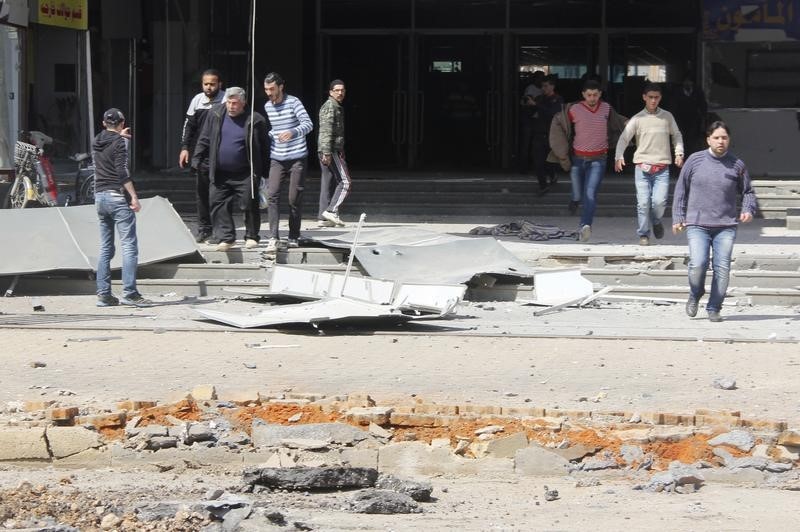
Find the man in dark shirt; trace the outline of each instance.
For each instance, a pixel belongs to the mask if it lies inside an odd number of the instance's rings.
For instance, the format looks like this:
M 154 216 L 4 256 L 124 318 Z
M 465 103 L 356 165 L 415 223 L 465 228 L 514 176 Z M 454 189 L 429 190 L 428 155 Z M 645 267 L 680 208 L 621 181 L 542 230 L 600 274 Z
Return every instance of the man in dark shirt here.
M 556 77 L 548 74 L 541 82 L 541 93 L 535 99 L 537 112 L 534 122 L 532 144 L 534 162 L 540 194 L 546 193 L 549 186 L 556 183 L 555 164 L 547 161 L 547 157 L 550 151 L 549 138 L 549 132 L 553 117 L 561 111 L 563 106 L 563 98 L 555 92 Z
M 211 217 L 214 235 L 219 242 L 216 250 L 227 251 L 235 245 L 234 207 L 243 210 L 245 214 L 245 248 L 255 248 L 259 243 L 260 216 L 257 192 L 260 181 L 268 167 L 269 155 L 266 121 L 263 116 L 257 113 L 250 114 L 246 112 L 247 96 L 243 88 L 232 87 L 226 90 L 225 103 L 214 107 L 208 113 L 193 156 L 192 165 L 200 171 L 206 171 L 209 177 Z
M 125 125 L 125 117 L 119 109 L 111 108 L 104 113 L 103 118 L 104 129 L 95 137 L 93 145 L 93 158 L 95 165 L 95 203 L 99 221 L 101 239 L 96 276 L 97 296 L 97 306 L 102 307 L 124 304 L 138 306 L 150 304 L 138 291 L 136 283 L 136 273 L 138 262 L 138 244 L 136 232 L 136 214 L 141 208 L 137 194 L 128 169 L 128 141 L 130 137 L 130 130 Z M 115 227 L 119 236 L 122 253 L 122 273 L 123 297 L 119 300 L 111 293 L 111 276 L 110 261 L 115 256 L 114 235 Z
M 221 90 L 222 82 L 220 73 L 214 69 L 209 69 L 203 72 L 201 79 L 202 92 L 194 96 L 187 109 L 181 139 L 181 151 L 179 157 L 179 164 L 182 169 L 189 163 L 199 135 L 204 124 L 206 115 L 213 106 L 223 103 L 225 93 Z M 196 179 L 198 230 L 196 241 L 199 243 L 207 241 L 211 236 L 212 230 L 209 201 L 209 194 L 210 186 L 208 174 L 193 168 Z

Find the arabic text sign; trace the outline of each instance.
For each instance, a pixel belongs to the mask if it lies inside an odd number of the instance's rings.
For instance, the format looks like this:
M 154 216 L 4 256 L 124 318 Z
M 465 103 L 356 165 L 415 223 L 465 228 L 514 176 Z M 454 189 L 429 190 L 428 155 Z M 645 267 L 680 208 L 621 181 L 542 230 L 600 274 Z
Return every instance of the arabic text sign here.
M 735 40 L 738 31 L 746 29 L 762 29 L 783 30 L 787 38 L 800 39 L 800 0 L 703 0 L 703 39 L 708 40 Z
M 37 23 L 68 28 L 83 30 L 88 29 L 88 0 L 37 0 L 35 8 L 35 17 Z

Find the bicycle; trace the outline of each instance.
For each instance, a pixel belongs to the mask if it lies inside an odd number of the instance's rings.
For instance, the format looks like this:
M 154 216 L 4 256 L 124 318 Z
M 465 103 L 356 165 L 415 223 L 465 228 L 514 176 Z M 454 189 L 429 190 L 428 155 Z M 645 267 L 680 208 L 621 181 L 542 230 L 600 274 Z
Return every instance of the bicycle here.
M 52 143 L 52 138 L 40 132 L 31 132 L 28 136 L 34 144 L 21 141 L 15 142 L 15 178 L 9 191 L 6 201 L 6 208 L 23 208 L 35 206 L 55 206 L 57 202 L 57 188 L 51 164 L 43 149 L 44 145 Z
M 94 204 L 95 191 L 95 169 L 90 153 L 77 153 L 69 157 L 78 164 L 78 169 L 76 173 L 74 186 L 75 200 L 76 205 Z

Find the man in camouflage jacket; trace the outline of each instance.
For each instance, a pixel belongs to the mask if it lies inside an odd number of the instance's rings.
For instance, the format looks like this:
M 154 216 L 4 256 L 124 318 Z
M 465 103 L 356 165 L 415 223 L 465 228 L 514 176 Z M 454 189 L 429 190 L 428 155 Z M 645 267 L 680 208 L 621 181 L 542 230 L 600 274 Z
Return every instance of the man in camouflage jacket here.
M 349 193 L 351 186 L 350 174 L 345 160 L 344 147 L 344 111 L 342 105 L 345 95 L 345 86 L 343 81 L 337 79 L 332 81 L 329 86 L 329 99 L 320 107 L 319 115 L 318 154 L 321 167 L 321 178 L 319 212 L 319 223 L 320 227 L 345 226 L 339 216 L 339 208 Z

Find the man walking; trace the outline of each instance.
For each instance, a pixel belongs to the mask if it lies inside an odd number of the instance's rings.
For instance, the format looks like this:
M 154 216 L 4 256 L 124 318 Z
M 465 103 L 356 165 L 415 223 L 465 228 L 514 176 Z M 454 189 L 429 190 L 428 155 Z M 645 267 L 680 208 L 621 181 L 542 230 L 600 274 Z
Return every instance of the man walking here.
M 220 73 L 214 69 L 209 69 L 203 72 L 201 79 L 202 92 L 198 93 L 191 101 L 187 109 L 182 133 L 181 146 L 179 157 L 179 165 L 182 169 L 189 163 L 199 135 L 202 130 L 207 112 L 214 106 L 220 104 L 224 101 L 224 91 L 221 91 L 222 82 Z M 209 196 L 210 183 L 208 174 L 193 168 L 196 180 L 198 227 L 196 239 L 197 243 L 206 242 L 212 235 L 212 226 L 210 213 Z
M 260 216 L 257 192 L 261 178 L 265 173 L 268 165 L 267 128 L 265 119 L 259 113 L 253 113 L 251 122 L 250 112 L 246 112 L 247 100 L 246 92 L 241 87 L 231 87 L 226 92 L 224 104 L 213 107 L 209 112 L 195 150 L 192 163 L 198 170 L 207 172 L 210 182 L 210 203 L 214 237 L 219 240 L 217 251 L 229 251 L 236 241 L 234 217 L 234 210 L 244 210 L 245 228 L 245 248 L 254 248 L 259 244 Z
M 342 103 L 345 97 L 345 85 L 342 80 L 336 79 L 329 84 L 329 99 L 320 107 L 319 115 L 318 154 L 321 167 L 320 199 L 319 204 L 319 223 L 320 227 L 331 226 L 345 226 L 339 215 L 339 208 L 350 191 L 351 185 L 351 180 L 344 153 L 344 114 Z
M 537 111 L 534 123 L 532 146 L 534 162 L 539 188 L 539 194 L 547 193 L 548 188 L 556 182 L 555 165 L 546 159 L 550 151 L 549 138 L 549 131 L 553 119 L 563 108 L 563 98 L 555 92 L 556 77 L 548 74 L 541 82 L 541 94 L 535 98 Z
M 674 163 L 678 168 L 683 165 L 684 151 L 682 136 L 673 115 L 659 107 L 662 96 L 661 86 L 654 83 L 647 83 L 644 87 L 642 96 L 646 107 L 629 120 L 616 146 L 615 170 L 620 173 L 625 165 L 624 152 L 631 140 L 635 138 L 636 148 L 633 159 L 635 165 L 635 184 L 637 196 L 637 211 L 639 244 L 647 246 L 650 242 L 649 238 L 651 226 L 655 239 L 661 239 L 664 234 L 662 219 L 666 207 L 670 176 L 669 167 L 673 160 L 670 150 L 670 139 L 674 148 Z
M 130 137 L 130 130 L 125 125 L 125 117 L 119 109 L 111 108 L 103 114 L 103 125 L 105 129 L 96 136 L 93 143 L 93 160 L 95 164 L 95 205 L 99 221 L 101 238 L 96 277 L 97 307 L 115 306 L 121 303 L 127 305 L 145 305 L 151 303 L 138 292 L 136 281 L 136 273 L 138 262 L 138 244 L 136 232 L 136 214 L 141 208 L 129 170 L 128 141 Z M 110 262 L 115 254 L 115 244 L 114 233 L 115 227 L 119 238 L 122 250 L 122 298 L 118 299 L 111 293 L 111 275 Z
M 313 130 L 313 123 L 299 99 L 284 92 L 284 80 L 278 73 L 272 72 L 265 77 L 264 88 L 268 100 L 265 105 L 265 110 L 271 125 L 270 136 L 270 159 L 267 197 L 270 238 L 266 251 L 272 253 L 276 252 L 279 239 L 279 200 L 282 181 L 288 177 L 289 181 L 288 199 L 290 208 L 288 246 L 297 247 L 300 234 L 302 199 L 307 162 L 307 149 L 305 136 Z
M 579 240 L 586 243 L 591 236 L 591 228 L 596 208 L 596 196 L 605 173 L 607 152 L 610 145 L 614 143 L 625 125 L 626 118 L 620 115 L 606 102 L 599 100 L 602 93 L 599 82 L 593 79 L 587 79 L 583 85 L 582 94 L 583 100 L 569 104 L 554 118 L 550 131 L 550 144 L 554 154 L 565 171 L 569 171 L 572 184 L 572 199 L 569 205 L 570 212 L 575 213 L 579 204 L 583 201 L 579 230 Z

